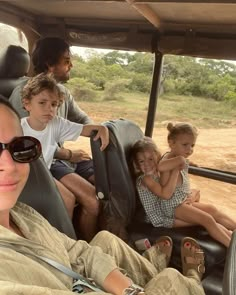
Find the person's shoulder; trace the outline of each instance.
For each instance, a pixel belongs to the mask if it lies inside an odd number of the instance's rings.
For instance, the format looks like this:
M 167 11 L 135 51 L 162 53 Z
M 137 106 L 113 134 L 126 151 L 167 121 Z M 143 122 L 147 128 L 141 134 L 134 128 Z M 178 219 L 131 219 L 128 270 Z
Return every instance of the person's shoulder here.
M 54 124 L 52 125 L 56 124 L 55 125 L 62 123 L 69 121 L 68 120 L 60 116 L 56 116 L 47 124 Z
M 20 119 L 21 121 L 21 125 L 23 126 L 24 125 L 28 125 L 27 121 L 27 117 L 24 117 Z
M 15 88 L 14 88 L 12 93 L 19 91 L 21 91 L 23 88 L 27 83 L 30 78 L 31 77 L 24 76 L 26 77 L 19 78 L 19 82 Z
M 70 92 L 68 88 L 63 84 L 61 83 L 57 83 L 57 85 L 62 93 L 65 95 L 66 95 L 70 94 Z
M 66 126 L 71 123 L 72 126 L 72 122 L 71 122 L 68 120 L 60 116 L 56 116 L 48 123 L 48 127 L 51 128 L 53 128 L 55 130 L 59 130 L 65 126 Z
M 22 216 L 22 217 L 24 216 L 31 219 L 32 220 L 34 219 L 38 221 L 44 221 L 44 217 L 33 208 L 26 204 L 19 201 L 18 201 L 14 207 L 13 206 L 12 211 Z
M 64 101 L 67 103 L 71 101 L 73 101 L 74 98 L 73 97 L 70 91 L 65 85 L 61 83 L 57 83 L 58 86 L 61 92 L 64 96 Z
M 161 161 L 165 159 L 168 159 L 169 157 L 170 152 L 168 151 L 169 152 L 165 152 L 161 157 L 159 161 Z

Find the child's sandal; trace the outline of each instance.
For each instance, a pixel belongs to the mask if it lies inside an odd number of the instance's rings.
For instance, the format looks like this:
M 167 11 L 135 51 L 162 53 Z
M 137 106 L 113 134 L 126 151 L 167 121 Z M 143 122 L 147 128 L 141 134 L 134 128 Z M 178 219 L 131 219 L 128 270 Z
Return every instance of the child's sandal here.
M 205 272 L 205 268 L 204 253 L 200 246 L 195 239 L 188 237 L 184 237 L 181 243 L 181 257 L 183 270 L 183 274 L 186 276 L 188 273 L 188 271 L 192 269 L 197 271 L 198 274 L 201 281 L 203 275 Z M 194 247 L 194 250 L 191 248 Z
M 168 266 L 170 261 L 171 256 L 173 247 L 173 243 L 172 239 L 168 236 L 161 236 L 160 238 L 155 241 L 154 246 L 159 249 L 160 252 L 166 255 L 166 266 Z

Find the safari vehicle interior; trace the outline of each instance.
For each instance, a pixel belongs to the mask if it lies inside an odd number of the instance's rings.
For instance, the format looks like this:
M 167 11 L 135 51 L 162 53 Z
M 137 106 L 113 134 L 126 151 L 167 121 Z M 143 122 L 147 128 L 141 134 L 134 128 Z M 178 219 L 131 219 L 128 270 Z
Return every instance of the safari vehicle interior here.
M 153 69 L 153 77 L 146 120 L 145 135 L 152 137 L 158 101 L 158 89 L 161 77 L 163 58 L 165 54 L 170 54 L 221 59 L 236 59 L 236 3 L 232 1 L 205 1 L 195 0 L 175 1 L 167 0 L 157 1 L 145 0 L 141 1 L 129 0 L 105 1 L 47 0 L 35 1 L 26 0 L 10 1 L 0 1 L 0 22 L 11 25 L 23 31 L 28 41 L 30 55 L 34 43 L 38 38 L 48 36 L 58 36 L 63 38 L 73 45 L 96 48 L 106 48 L 120 50 L 129 50 L 151 52 L 155 55 L 155 61 Z M 174 231 L 161 228 L 154 228 L 149 224 L 145 224 L 137 207 L 137 200 L 127 162 L 130 147 L 136 139 L 143 135 L 141 129 L 133 122 L 118 119 L 110 122 L 105 122 L 109 129 L 111 137 L 110 143 L 105 153 L 100 153 L 98 146 L 91 141 L 93 158 L 95 166 L 96 188 L 98 195 L 103 197 L 102 201 L 108 216 L 121 220 L 132 241 L 145 237 L 149 238 L 152 242 L 161 235 L 168 234 L 173 238 L 175 247 L 171 265 L 179 269 L 181 264 L 178 259 L 180 239 L 186 235 L 196 237 L 204 249 L 206 256 L 206 272 L 203 278 L 203 285 L 207 295 L 235 294 L 236 286 L 235 251 L 236 239 L 234 233 L 230 248 L 227 252 L 223 246 L 212 240 L 206 232 L 201 227 L 183 228 Z M 41 213 L 57 228 L 75 239 L 75 234 L 71 223 L 66 213 L 58 192 L 43 162 L 39 159 L 32 165 L 31 174 L 26 187 L 20 199 L 32 206 Z M 28 70 L 27 55 L 8 50 L 0 53 L 0 93 L 8 97 L 15 86 L 26 74 L 31 75 L 33 69 Z M 236 185 L 236 174 L 199 167 L 191 167 L 190 173 L 228 183 Z M 12 62 L 17 53 L 20 57 L 20 61 Z M 14 54 L 10 58 L 10 64 L 7 60 L 9 54 Z M 114 173 L 120 177 L 110 177 Z M 33 195 L 33 199 L 28 199 L 29 195 Z

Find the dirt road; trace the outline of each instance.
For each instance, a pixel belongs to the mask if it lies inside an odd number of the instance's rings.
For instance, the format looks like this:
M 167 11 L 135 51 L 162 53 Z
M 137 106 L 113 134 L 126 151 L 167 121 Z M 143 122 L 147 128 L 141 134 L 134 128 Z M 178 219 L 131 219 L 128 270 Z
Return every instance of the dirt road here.
M 194 153 L 191 157 L 191 160 L 200 166 L 236 172 L 236 128 L 230 129 L 201 129 L 197 141 Z M 191 176 L 192 186 L 200 189 L 201 193 L 201 201 L 214 204 L 232 217 L 235 217 L 236 213 L 236 185 L 229 184 L 200 177 L 195 176 Z M 153 137 L 161 150 L 163 152 L 167 151 L 166 136 L 168 131 L 164 128 L 160 128 L 155 131 Z M 74 149 L 79 147 L 90 151 L 88 139 L 80 137 L 79 142 L 69 142 L 67 145 Z

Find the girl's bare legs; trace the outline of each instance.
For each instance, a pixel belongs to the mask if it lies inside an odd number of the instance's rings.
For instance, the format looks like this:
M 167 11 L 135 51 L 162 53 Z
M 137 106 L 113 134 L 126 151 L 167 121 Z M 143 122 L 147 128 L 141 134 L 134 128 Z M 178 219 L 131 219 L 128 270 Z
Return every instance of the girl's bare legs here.
M 179 227 L 192 226 L 197 224 L 195 224 L 186 222 L 182 220 L 175 218 L 174 222 L 173 227 Z
M 192 205 L 212 215 L 217 222 L 222 225 L 226 228 L 233 231 L 234 230 L 236 229 L 236 221 L 231 218 L 217 209 L 216 207 L 210 204 L 200 203 L 193 203 Z
M 219 223 L 218 222 L 218 227 L 219 225 L 222 229 L 222 230 L 226 231 L 224 232 L 229 236 L 230 240 L 232 236 L 232 231 L 227 229 L 227 228 L 222 225 Z
M 175 218 L 173 227 L 183 227 L 196 225 L 197 224 L 189 223 L 188 223 L 182 220 L 176 219 Z M 222 225 L 218 223 L 217 222 L 218 226 L 219 226 L 223 229 L 221 230 L 224 230 L 227 235 L 231 238 L 232 234 L 232 231 L 229 230 Z
M 67 189 L 64 185 L 54 178 L 55 181 L 58 189 L 64 202 L 65 206 L 70 217 L 72 220 L 73 214 L 75 203 L 75 197 L 72 192 Z
M 187 204 L 182 204 L 175 209 L 175 217 L 189 223 L 202 225 L 209 233 L 213 238 L 220 242 L 227 247 L 229 247 L 230 242 L 230 238 L 222 228 L 209 213 L 205 212 L 202 210 L 193 206 L 191 206 Z

